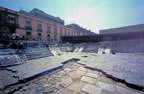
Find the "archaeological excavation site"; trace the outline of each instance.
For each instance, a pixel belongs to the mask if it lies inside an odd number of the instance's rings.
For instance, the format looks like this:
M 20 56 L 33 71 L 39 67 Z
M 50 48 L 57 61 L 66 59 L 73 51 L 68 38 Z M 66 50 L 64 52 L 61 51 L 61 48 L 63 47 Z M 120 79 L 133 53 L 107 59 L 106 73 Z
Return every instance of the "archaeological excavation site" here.
M 122 26 L 126 24 L 116 25 L 121 27 L 99 30 L 99 33 L 87 29 L 77 24 L 73 24 L 65 25 L 64 21 L 59 17 L 54 17 L 39 9 L 35 8 L 29 11 L 26 11 L 21 8 L 18 12 L 4 7 L 0 7 L 0 94 L 144 94 L 144 24 L 139 24 L 128 26 Z M 85 24 L 90 25 L 94 22 L 100 23 L 104 19 L 96 18 L 99 13 L 97 13 L 92 20 L 85 21 Z M 91 11 L 86 12 L 85 7 L 83 12 L 79 12 L 82 13 L 90 15 Z M 27 5 L 35 5 L 29 2 L 33 1 L 37 2 L 39 0 L 29 0 Z M 113 27 L 117 27 L 114 25 L 119 22 L 117 16 Z M 102 25 L 108 25 L 112 23 L 112 21 Z M 80 19 L 84 16 L 79 15 L 81 17 L 75 16 Z M 97 24 L 93 27 L 97 29 Z M 89 17 L 84 19 L 86 20 L 92 17 Z M 131 20 L 127 20 L 123 22 L 128 22 Z M 45 4 L 41 4 L 37 3 L 40 5 L 45 5 Z M 114 15 L 118 15 L 115 12 Z M 110 18 L 114 20 L 114 17 Z M 108 18 L 104 20 L 108 21 Z M 83 19 L 80 21 L 83 23 Z M 141 20 L 143 20 L 143 15 Z M 8 3 L 12 1 L 10 0 Z M 47 4 L 51 4 L 47 2 Z M 65 0 L 58 0 L 63 1 Z M 73 1 L 75 0 L 68 0 Z M 137 13 L 133 14 L 136 15 Z

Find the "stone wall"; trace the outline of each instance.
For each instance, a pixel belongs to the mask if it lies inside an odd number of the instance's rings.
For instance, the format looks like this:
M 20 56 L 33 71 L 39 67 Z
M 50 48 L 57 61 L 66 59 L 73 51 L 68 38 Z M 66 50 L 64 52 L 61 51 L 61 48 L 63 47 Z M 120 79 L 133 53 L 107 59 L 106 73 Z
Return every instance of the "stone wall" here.
M 111 47 L 112 51 L 116 52 L 125 53 L 144 53 L 144 39 L 132 39 L 130 40 L 125 40 L 113 41 L 109 42 L 111 43 Z
M 0 57 L 0 66 L 6 66 L 10 65 L 22 63 L 20 61 L 20 59 L 18 55 L 3 55 L 1 56 Z
M 86 44 L 85 45 L 83 51 L 84 52 L 88 52 L 97 53 L 98 52 L 99 44 L 97 43 L 88 43 Z

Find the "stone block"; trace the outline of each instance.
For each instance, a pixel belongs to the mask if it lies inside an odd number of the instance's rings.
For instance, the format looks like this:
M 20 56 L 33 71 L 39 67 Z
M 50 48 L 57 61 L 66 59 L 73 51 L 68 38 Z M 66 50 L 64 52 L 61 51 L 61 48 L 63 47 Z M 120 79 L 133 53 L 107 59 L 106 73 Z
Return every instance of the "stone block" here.
M 69 72 L 73 69 L 68 68 L 64 68 L 64 71 Z
M 108 91 L 106 90 L 102 90 L 101 94 L 118 94 L 120 93 Z
M 88 73 L 93 73 L 99 75 L 99 72 L 94 70 L 88 70 Z
M 81 90 L 90 94 L 101 94 L 102 90 L 102 89 L 93 85 L 88 84 L 84 85 L 84 86 Z
M 118 86 L 116 86 L 117 91 L 121 94 L 140 94 L 140 93 L 131 89 L 125 88 Z
M 59 90 L 54 94 L 73 94 L 70 90 L 63 88 Z
M 113 92 L 117 90 L 116 89 L 114 85 L 102 82 L 98 81 L 97 83 L 96 81 L 96 86 L 101 88 L 105 90 Z
M 87 72 L 82 71 L 78 71 L 80 70 L 76 71 L 77 74 L 83 75 Z
M 84 83 L 80 81 L 76 81 L 76 82 L 71 84 L 71 85 L 67 87 L 68 89 L 76 92 L 80 91 L 81 89 L 84 85 Z
M 96 83 L 96 79 L 90 77 L 84 76 L 80 79 L 83 81 L 91 84 L 95 84 Z
M 94 78 L 98 78 L 98 75 L 93 73 L 87 73 L 84 75 L 90 77 Z
M 73 79 L 77 79 L 81 77 L 81 74 L 80 74 L 76 72 L 73 72 L 68 75 Z
M 117 83 L 112 80 L 106 77 L 102 76 L 100 77 L 100 81 L 105 82 L 106 83 L 115 84 Z
M 60 83 L 63 87 L 67 87 L 68 86 L 73 82 L 71 78 L 65 78 L 67 79 L 63 79 L 61 83 Z
M 75 94 L 86 94 L 86 93 L 79 91 L 77 92 L 73 93 Z
M 78 68 L 78 70 L 86 72 L 87 70 L 87 69 L 83 67 L 79 67 L 81 68 Z

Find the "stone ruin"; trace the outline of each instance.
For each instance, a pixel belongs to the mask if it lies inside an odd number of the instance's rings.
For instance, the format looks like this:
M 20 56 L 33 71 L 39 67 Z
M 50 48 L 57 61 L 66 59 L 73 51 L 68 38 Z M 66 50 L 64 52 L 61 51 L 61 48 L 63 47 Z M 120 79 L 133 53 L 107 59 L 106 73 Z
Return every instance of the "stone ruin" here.
M 134 54 L 124 53 L 126 54 L 119 53 L 115 53 L 109 44 L 109 42 L 95 43 L 87 43 L 73 44 L 69 43 L 59 44 L 48 44 L 44 42 L 32 42 L 24 41 L 20 43 L 18 43 L 10 42 L 8 45 L 4 46 L 1 43 L 0 56 L 0 78 L 2 83 L 0 86 L 0 90 L 4 90 L 7 88 L 16 84 L 23 83 L 29 81 L 29 79 L 33 79 L 45 73 L 48 73 L 55 70 L 62 68 L 68 62 L 72 60 L 76 61 L 80 64 L 84 65 L 85 67 L 90 69 L 99 71 L 108 77 L 116 81 L 124 83 L 135 89 L 143 90 L 144 88 L 144 77 L 143 68 L 144 70 L 143 61 L 144 61 L 143 54 Z

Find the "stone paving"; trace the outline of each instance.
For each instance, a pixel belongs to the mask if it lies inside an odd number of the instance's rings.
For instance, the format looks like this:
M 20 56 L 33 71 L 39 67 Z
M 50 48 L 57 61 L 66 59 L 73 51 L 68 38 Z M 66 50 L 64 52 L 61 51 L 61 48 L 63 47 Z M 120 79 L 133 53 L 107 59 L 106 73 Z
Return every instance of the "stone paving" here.
M 68 60 L 72 59 L 76 56 L 72 56 L 74 55 L 72 54 L 66 53 L 68 54 L 53 56 L 42 58 L 31 60 L 26 63 L 24 63 L 20 65 L 19 65 L 5 68 L 1 70 L 0 71 L 0 79 L 1 83 L 0 85 L 0 89 L 2 89 L 7 86 L 13 84 L 17 83 L 20 81 L 18 80 L 23 80 L 34 76 L 37 75 L 42 74 L 42 73 L 51 71 L 57 69 L 55 68 L 63 67 L 63 64 L 62 63 L 67 61 Z
M 124 80 L 128 83 L 143 87 L 144 87 L 144 70 L 143 72 L 144 68 L 144 54 L 128 54 L 124 53 L 122 54 L 118 53 L 117 55 L 113 55 L 109 54 L 110 55 L 104 54 L 99 54 L 94 53 L 90 54 L 86 54 L 84 55 L 88 57 L 81 57 L 79 62 L 80 64 L 84 64 L 87 67 L 93 69 L 98 69 L 104 72 L 109 75 L 114 76 L 112 77 L 118 78 Z
M 12 93 L 14 94 L 144 94 L 144 92 L 132 89 L 128 87 L 124 84 L 122 83 L 116 82 L 108 78 L 103 74 L 100 72 L 92 70 L 86 68 L 82 65 L 77 63 L 78 62 L 71 62 L 67 64 L 66 64 L 63 69 L 55 71 L 50 74 L 47 74 L 35 79 L 31 81 L 21 85 L 17 85 L 10 88 L 16 88 L 21 87 Z M 2 94 L 8 94 L 6 93 L 10 90 L 8 89 L 6 89 Z
M 87 83 L 91 85 L 87 85 L 83 88 L 95 88 L 92 86 L 95 86 L 101 88 L 111 88 L 112 91 L 106 90 L 101 90 L 102 94 L 107 94 L 105 93 L 111 94 L 115 93 L 114 91 L 119 91 L 120 92 L 121 90 L 126 91 L 130 91 L 119 87 L 113 86 L 113 84 L 116 85 L 126 87 L 120 83 L 115 82 L 108 78 L 104 76 L 104 74 L 97 72 L 99 71 L 93 71 L 89 69 L 96 69 L 100 70 L 104 73 L 113 77 L 115 77 L 124 80 L 128 83 L 144 87 L 144 71 L 143 73 L 144 67 L 144 62 L 143 64 L 144 59 L 144 55 L 142 54 L 118 54 L 114 55 L 100 54 L 93 53 L 75 52 L 62 52 L 58 50 L 60 49 L 57 49 L 53 52 L 55 56 L 53 56 L 47 57 L 28 61 L 28 63 L 25 63 L 20 65 L 9 67 L 5 69 L 0 70 L 0 89 L 8 86 L 9 85 L 17 83 L 20 80 L 26 79 L 42 73 L 47 72 L 45 71 L 55 70 L 55 68 L 62 67 L 64 66 L 64 62 L 73 58 L 80 59 L 78 63 L 74 63 L 73 66 L 69 66 L 65 68 L 61 71 L 56 74 L 58 74 L 56 78 L 54 78 L 56 81 L 51 82 L 51 78 L 49 83 L 54 84 L 56 84 L 56 82 L 57 81 L 61 82 L 61 86 L 57 88 L 64 87 L 65 92 L 66 91 L 72 91 L 74 90 L 73 86 L 69 86 L 72 85 L 76 86 L 79 83 Z M 38 89 L 32 91 L 34 92 L 38 90 L 39 91 L 43 91 L 43 89 Z M 78 79 L 81 80 L 74 84 L 73 81 L 77 81 Z M 82 88 L 78 94 L 79 94 L 80 92 L 84 92 L 86 93 Z M 62 79 L 58 79 L 60 78 L 63 74 Z M 43 85 L 41 81 L 40 85 Z M 44 84 L 46 86 L 50 84 Z M 89 92 L 88 93 L 92 93 L 93 91 Z M 46 92 L 46 90 L 48 88 L 44 89 Z M 117 88 L 114 90 L 114 88 L 113 87 Z M 123 92 L 119 93 L 123 94 Z M 100 91 L 99 88 L 98 91 Z M 107 84 L 104 83 L 109 83 Z

